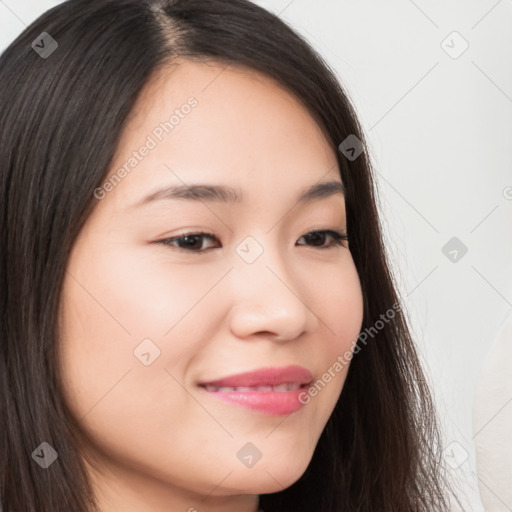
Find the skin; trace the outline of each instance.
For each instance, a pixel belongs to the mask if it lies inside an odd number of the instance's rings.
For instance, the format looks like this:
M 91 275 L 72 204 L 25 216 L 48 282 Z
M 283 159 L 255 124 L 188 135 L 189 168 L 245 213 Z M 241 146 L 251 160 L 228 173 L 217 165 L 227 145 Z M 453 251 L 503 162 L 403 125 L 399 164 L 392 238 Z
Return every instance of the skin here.
M 330 178 L 341 182 L 335 153 L 308 111 L 284 89 L 254 71 L 211 63 L 183 61 L 160 72 L 143 91 L 123 133 L 109 175 L 113 175 L 146 140 L 151 131 L 193 95 L 199 103 L 127 176 L 100 200 L 81 231 L 69 258 L 59 317 L 59 356 L 67 405 L 80 422 L 88 440 L 87 465 L 102 512 L 145 512 L 192 511 L 256 512 L 259 494 L 276 492 L 293 484 L 306 470 L 320 436 L 342 390 L 348 367 L 344 367 L 307 405 L 287 416 L 269 415 L 222 402 L 199 388 L 196 383 L 263 367 L 296 364 L 310 369 L 316 381 L 356 339 L 362 325 L 363 301 L 359 278 L 347 243 L 333 246 L 329 234 L 316 243 L 302 237 L 318 229 L 346 230 L 344 195 L 337 194 L 300 207 L 295 200 L 303 189 Z M 143 197 L 163 186 L 198 182 L 232 185 L 244 194 L 244 202 L 231 204 L 216 201 L 162 200 L 134 207 Z M 188 252 L 178 244 L 166 245 L 153 242 L 197 231 L 213 232 L 217 240 L 202 238 L 195 244 L 203 253 Z M 250 234 L 264 250 L 251 265 L 238 255 L 235 248 Z M 160 349 L 160 355 L 147 367 L 134 355 L 134 349 L 147 337 Z M 250 469 L 237 459 L 237 452 L 250 441 L 263 455 Z

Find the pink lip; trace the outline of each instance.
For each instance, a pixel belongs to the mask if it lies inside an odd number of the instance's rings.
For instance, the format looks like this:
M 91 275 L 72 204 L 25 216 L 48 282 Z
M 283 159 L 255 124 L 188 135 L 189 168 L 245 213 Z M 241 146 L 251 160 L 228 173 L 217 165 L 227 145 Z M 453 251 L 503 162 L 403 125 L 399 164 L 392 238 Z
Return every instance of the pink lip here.
M 297 389 L 283 392 L 265 391 L 210 391 L 206 390 L 206 392 L 222 401 L 230 403 L 269 415 L 276 415 L 278 416 L 290 414 L 298 410 L 304 405 L 299 399 L 299 395 L 304 392 L 304 388 Z
M 212 386 L 219 387 L 246 387 L 275 386 L 289 383 L 301 386 L 287 391 L 253 391 L 249 390 L 231 391 L 211 390 L 205 389 L 206 392 L 222 401 L 230 403 L 269 415 L 287 415 L 299 410 L 304 404 L 299 400 L 299 396 L 311 382 L 313 378 L 311 372 L 303 367 L 295 366 L 290 366 L 283 368 L 262 368 L 255 371 L 239 374 L 217 380 L 201 383 L 200 387 Z
M 308 384 L 312 381 L 313 377 L 310 371 L 305 368 L 294 365 L 280 368 L 270 367 L 261 368 L 254 371 L 238 374 L 206 382 L 199 383 L 201 386 L 210 385 L 221 387 L 248 387 L 263 386 L 267 385 L 274 386 L 287 383 L 297 383 L 300 385 Z

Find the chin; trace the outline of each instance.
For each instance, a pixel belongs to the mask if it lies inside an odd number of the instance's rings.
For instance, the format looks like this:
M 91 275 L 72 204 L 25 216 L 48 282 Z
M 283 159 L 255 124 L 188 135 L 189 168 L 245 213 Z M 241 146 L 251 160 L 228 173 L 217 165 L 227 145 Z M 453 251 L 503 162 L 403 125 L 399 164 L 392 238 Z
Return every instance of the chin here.
M 270 460 L 267 464 L 262 464 L 262 460 L 250 469 L 250 474 L 246 471 L 238 471 L 236 476 L 232 473 L 229 483 L 244 493 L 266 494 L 279 492 L 295 483 L 305 472 L 310 461 L 296 461 L 292 463 L 288 460 L 284 459 L 275 458 Z M 249 475 L 250 481 L 247 480 Z

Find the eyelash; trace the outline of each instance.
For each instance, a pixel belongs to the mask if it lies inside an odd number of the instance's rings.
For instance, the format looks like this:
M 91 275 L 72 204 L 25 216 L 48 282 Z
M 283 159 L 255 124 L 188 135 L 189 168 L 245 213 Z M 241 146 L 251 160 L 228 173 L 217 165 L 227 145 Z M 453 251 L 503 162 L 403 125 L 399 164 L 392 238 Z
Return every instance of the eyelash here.
M 191 232 L 189 233 L 185 233 L 179 236 L 156 241 L 155 243 L 171 246 L 179 250 L 192 253 L 201 253 L 208 249 L 197 250 L 174 246 L 172 242 L 184 239 L 190 237 L 207 237 L 211 239 L 216 239 L 215 234 L 204 232 Z M 348 235 L 343 232 L 335 230 L 317 230 L 315 231 L 311 231 L 300 237 L 301 238 L 311 234 L 318 234 L 318 233 L 330 235 L 333 239 L 332 243 L 326 246 L 320 247 L 320 250 L 323 250 L 331 248 L 335 246 L 340 246 L 345 247 L 344 241 L 348 241 Z M 314 247 L 318 247 L 320 246 L 313 246 Z

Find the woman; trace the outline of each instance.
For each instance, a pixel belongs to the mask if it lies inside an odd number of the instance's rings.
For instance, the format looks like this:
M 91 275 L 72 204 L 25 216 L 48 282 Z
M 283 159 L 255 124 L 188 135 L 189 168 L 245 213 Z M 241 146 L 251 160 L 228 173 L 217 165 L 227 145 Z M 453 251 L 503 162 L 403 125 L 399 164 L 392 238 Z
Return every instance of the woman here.
M 448 511 L 448 495 L 435 410 L 385 257 L 370 163 L 354 109 L 329 68 L 313 50 L 279 18 L 245 0 L 70 0 L 44 13 L 7 48 L 0 61 L 2 139 L 1 143 L 2 309 L 2 508 L 4 512 L 94 511 L 364 511 Z

